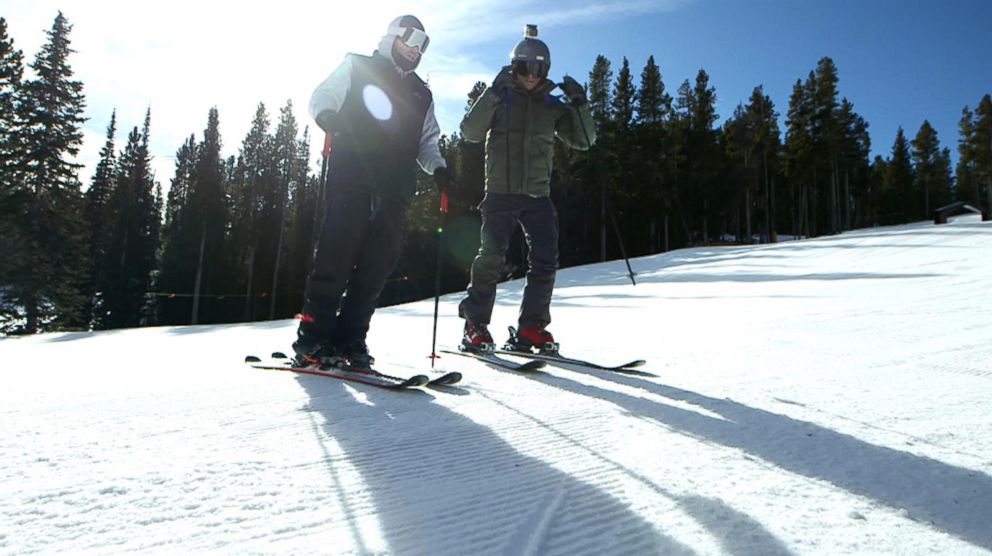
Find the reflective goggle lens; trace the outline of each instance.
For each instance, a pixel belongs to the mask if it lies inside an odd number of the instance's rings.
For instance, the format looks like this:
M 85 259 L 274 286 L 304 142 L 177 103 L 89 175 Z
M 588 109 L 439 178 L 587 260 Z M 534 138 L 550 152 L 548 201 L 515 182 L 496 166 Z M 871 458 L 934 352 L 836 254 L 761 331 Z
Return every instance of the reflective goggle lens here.
M 514 73 L 523 76 L 533 76 L 541 78 L 547 77 L 549 68 L 546 63 L 534 61 L 524 61 L 520 60 L 512 62 L 512 66 Z
M 407 27 L 404 32 L 400 37 L 404 44 L 411 48 L 419 48 L 421 53 L 425 52 L 429 43 L 429 38 L 427 34 L 421 30 L 411 27 Z

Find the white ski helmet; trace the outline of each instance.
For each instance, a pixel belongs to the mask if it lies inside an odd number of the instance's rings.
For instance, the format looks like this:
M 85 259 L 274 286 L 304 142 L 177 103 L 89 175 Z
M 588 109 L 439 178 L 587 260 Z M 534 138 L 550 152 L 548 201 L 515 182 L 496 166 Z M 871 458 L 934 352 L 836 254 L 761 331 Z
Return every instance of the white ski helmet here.
M 425 52 L 429 43 L 429 37 L 424 31 L 424 27 L 420 20 L 412 15 L 406 15 L 395 18 L 389 25 L 386 33 L 382 38 L 379 44 L 379 53 L 385 56 L 388 52 L 395 64 L 405 71 L 413 71 L 419 63 L 420 57 L 412 62 L 398 52 L 395 47 L 395 39 L 399 38 L 405 45 L 411 48 L 419 48 L 421 55 Z

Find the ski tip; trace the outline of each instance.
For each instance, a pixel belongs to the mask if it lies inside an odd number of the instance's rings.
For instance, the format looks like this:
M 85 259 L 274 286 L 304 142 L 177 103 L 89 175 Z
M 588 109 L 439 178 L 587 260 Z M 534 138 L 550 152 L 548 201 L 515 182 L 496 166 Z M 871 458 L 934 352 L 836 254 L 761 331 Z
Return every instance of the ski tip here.
M 461 381 L 463 377 L 461 373 L 457 372 L 450 372 L 446 374 L 429 382 L 430 385 L 451 385 L 457 383 Z
M 646 360 L 636 360 L 622 366 L 622 368 L 631 368 L 640 367 L 646 365 Z
M 429 377 L 425 375 L 416 375 L 411 377 L 401 384 L 407 387 L 418 387 L 427 385 L 430 381 Z
M 248 355 L 244 358 L 245 363 L 260 363 L 261 361 L 262 360 L 258 357 L 253 355 Z
M 282 352 L 276 351 L 271 354 L 271 357 L 275 359 L 287 359 L 287 358 L 286 354 Z
M 517 370 L 522 371 L 536 371 L 544 368 L 547 364 L 544 360 L 533 360 L 525 363 L 520 364 Z

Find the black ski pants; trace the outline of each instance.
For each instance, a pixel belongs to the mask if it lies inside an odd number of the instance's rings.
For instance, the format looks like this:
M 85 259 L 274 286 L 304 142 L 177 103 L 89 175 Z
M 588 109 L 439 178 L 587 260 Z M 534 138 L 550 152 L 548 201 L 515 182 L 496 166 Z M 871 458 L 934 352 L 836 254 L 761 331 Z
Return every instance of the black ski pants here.
M 519 327 L 545 326 L 551 322 L 550 306 L 558 263 L 558 216 L 550 197 L 534 197 L 522 195 L 488 193 L 480 206 L 482 216 L 481 247 L 472 265 L 467 295 L 459 304 L 459 316 L 473 322 L 489 324 L 495 302 L 497 286 L 511 239 L 518 224 L 522 226 L 529 249 L 526 281 L 518 319 Z
M 332 189 L 326 204 L 324 218 L 314 255 L 312 271 L 307 282 L 303 312 L 304 316 L 299 332 L 300 336 L 315 336 L 342 348 L 354 340 L 364 340 L 379 297 L 398 260 L 406 223 L 408 202 L 400 198 L 388 196 L 381 198 L 368 188 L 339 186 Z

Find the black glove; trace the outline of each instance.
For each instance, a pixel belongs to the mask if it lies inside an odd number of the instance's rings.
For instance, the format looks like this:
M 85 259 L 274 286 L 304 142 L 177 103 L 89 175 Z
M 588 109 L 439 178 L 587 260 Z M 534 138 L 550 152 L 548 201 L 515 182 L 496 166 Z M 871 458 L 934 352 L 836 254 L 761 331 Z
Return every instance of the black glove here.
M 503 67 L 497 75 L 492 84 L 491 87 L 496 93 L 502 93 L 502 90 L 513 86 L 513 76 L 511 72 L 511 66 L 508 65 Z
M 584 88 L 574 79 L 571 76 L 565 75 L 562 83 L 557 85 L 568 99 L 570 104 L 576 107 L 580 107 L 584 105 L 588 102 Z
M 326 133 L 331 134 L 335 131 L 339 131 L 339 115 L 335 112 L 329 109 L 324 109 L 314 118 L 318 126 Z
M 453 185 L 453 178 L 451 173 L 447 167 L 441 166 L 436 168 L 433 174 L 433 178 L 439 193 L 451 192 Z

